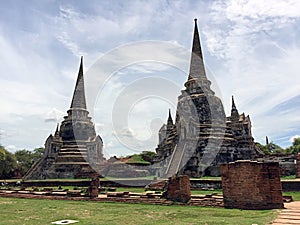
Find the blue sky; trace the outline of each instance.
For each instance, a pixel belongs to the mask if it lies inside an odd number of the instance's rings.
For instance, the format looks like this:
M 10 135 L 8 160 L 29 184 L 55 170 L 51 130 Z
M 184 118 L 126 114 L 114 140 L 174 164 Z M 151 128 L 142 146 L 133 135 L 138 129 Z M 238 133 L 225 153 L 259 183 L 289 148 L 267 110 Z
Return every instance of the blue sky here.
M 85 4 L 81 1 L 20 1 L 3 1 L 0 10 L 0 135 L 0 143 L 12 151 L 25 148 L 32 149 L 43 145 L 48 135 L 54 132 L 57 122 L 61 121 L 69 107 L 77 73 L 80 56 L 84 55 L 84 65 L 87 83 L 93 84 L 92 71 L 97 65 L 108 66 L 108 60 L 115 60 L 120 66 L 111 71 L 108 77 L 99 79 L 97 83 L 97 99 L 87 99 L 89 108 L 98 132 L 104 140 L 106 155 L 124 155 L 141 150 L 154 150 L 157 140 L 157 129 L 166 120 L 168 108 L 171 108 L 174 116 L 177 98 L 187 77 L 189 54 L 191 46 L 194 18 L 198 19 L 204 58 L 209 78 L 213 83 L 213 88 L 222 100 L 227 116 L 230 111 L 231 95 L 235 95 L 235 101 L 240 113 L 244 112 L 251 116 L 255 140 L 263 143 L 266 135 L 275 143 L 284 146 L 290 146 L 292 137 L 300 135 L 300 73 L 300 2 L 296 0 L 262 0 L 170 1 L 89 1 Z M 128 61 L 119 61 L 136 51 Z

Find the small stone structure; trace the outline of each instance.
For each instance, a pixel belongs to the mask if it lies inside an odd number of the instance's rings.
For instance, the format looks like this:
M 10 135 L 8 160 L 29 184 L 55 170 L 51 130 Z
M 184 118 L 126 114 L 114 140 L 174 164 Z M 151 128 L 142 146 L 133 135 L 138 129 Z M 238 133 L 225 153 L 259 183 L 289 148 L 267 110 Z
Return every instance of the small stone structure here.
M 300 178 L 300 153 L 298 153 L 298 155 L 296 157 L 296 178 Z
M 176 202 L 181 202 L 185 203 L 189 201 L 191 197 L 190 187 L 190 183 L 189 176 L 185 175 L 180 175 L 182 176 L 176 176 L 170 177 L 165 188 L 164 197 L 168 200 L 170 200 Z
M 222 182 L 224 202 L 224 206 L 228 208 L 251 209 L 268 209 L 283 208 L 282 186 L 280 180 L 280 170 L 278 162 L 267 162 L 267 163 L 245 160 L 242 160 L 231 163 L 221 165 Z
M 93 178 L 88 189 L 88 193 L 90 197 L 90 198 L 94 198 L 98 197 L 99 192 L 99 188 L 100 184 L 99 178 Z

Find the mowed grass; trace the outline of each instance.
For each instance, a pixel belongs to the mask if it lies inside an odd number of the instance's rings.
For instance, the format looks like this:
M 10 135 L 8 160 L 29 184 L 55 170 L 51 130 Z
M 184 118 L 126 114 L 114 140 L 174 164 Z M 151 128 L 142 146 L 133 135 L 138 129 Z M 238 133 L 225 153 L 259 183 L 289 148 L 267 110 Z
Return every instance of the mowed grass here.
M 300 192 L 283 192 L 283 196 L 292 196 L 293 200 L 296 201 L 300 201 Z
M 68 219 L 77 220 L 80 222 L 75 224 L 91 225 L 96 224 L 103 224 L 107 225 L 114 224 L 146 225 L 157 224 L 191 224 L 221 225 L 225 224 L 246 225 L 257 224 L 261 225 L 269 223 L 275 219 L 279 210 L 244 210 L 217 208 L 189 206 L 180 206 L 176 205 L 168 206 L 139 204 L 117 203 L 108 203 L 84 201 L 51 200 L 31 199 L 9 198 L 1 197 L 0 200 L 0 224 L 11 225 L 19 224 L 28 225 L 37 225 L 50 224 L 54 221 Z

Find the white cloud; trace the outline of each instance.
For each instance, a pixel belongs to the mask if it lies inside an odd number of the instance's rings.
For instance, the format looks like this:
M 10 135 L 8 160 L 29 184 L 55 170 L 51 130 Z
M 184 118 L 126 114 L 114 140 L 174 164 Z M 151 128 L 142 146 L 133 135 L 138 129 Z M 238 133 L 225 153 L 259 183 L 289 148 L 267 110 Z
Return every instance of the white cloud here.
M 292 144 L 294 141 L 295 140 L 293 139 L 300 138 L 300 135 L 296 135 L 292 136 L 289 140 Z
M 66 113 L 62 112 L 63 111 L 58 110 L 55 108 L 51 109 L 46 115 L 45 118 L 45 122 L 54 122 L 58 123 L 58 122 L 62 121 L 63 117 L 63 115 L 64 117 Z
M 14 145 L 7 145 L 9 146 L 5 146 L 6 150 L 11 151 L 9 152 L 14 152 L 18 150 L 16 146 Z
M 123 91 L 137 81 L 137 77 L 165 77 L 164 87 L 159 90 L 169 91 L 174 101 L 163 102 L 162 98 L 149 100 L 136 98 L 131 111 L 127 114 L 128 128 L 133 130 L 137 138 L 142 140 L 155 134 L 152 127 L 157 118 L 165 122 L 168 107 L 173 107 L 179 92 L 167 88 L 172 80 L 180 89 L 186 79 L 186 75 L 182 76 L 183 72 L 188 70 L 193 24 L 193 18 L 197 16 L 202 40 L 202 47 L 206 61 L 213 75 L 212 80 L 215 87 L 217 81 L 226 111 L 229 112 L 231 94 L 235 95 L 239 110 L 250 114 L 253 123 L 255 136 L 259 141 L 267 134 L 276 137 L 275 142 L 284 136 L 299 134 L 299 119 L 294 115 L 299 115 L 299 108 L 279 109 L 275 106 L 291 100 L 300 93 L 298 86 L 300 70 L 298 60 L 300 53 L 299 32 L 297 28 L 300 16 L 299 1 L 262 1 L 258 0 L 244 1 L 224 1 L 202 2 L 184 1 L 140 1 L 105 3 L 92 2 L 89 6 L 83 7 L 78 3 L 53 2 L 36 5 L 28 3 L 21 9 L 13 8 L 14 12 L 23 11 L 21 20 L 18 13 L 14 16 L 4 14 L 0 15 L 0 93 L 1 110 L 0 115 L 0 127 L 6 131 L 18 131 L 13 138 L 1 137 L 4 145 L 14 145 L 18 148 L 33 148 L 42 144 L 47 136 L 54 130 L 53 124 L 43 122 L 46 117 L 57 120 L 59 116 L 54 112 L 52 116 L 46 115 L 54 108 L 62 113 L 68 109 L 78 69 L 79 56 L 84 54 L 84 64 L 85 68 L 115 52 L 115 47 L 131 42 L 149 40 L 163 41 L 161 46 L 138 46 L 111 56 L 106 63 L 102 63 L 96 80 L 92 80 L 96 86 L 104 85 L 95 95 L 98 99 L 91 99 L 87 89 L 87 104 L 99 131 L 109 151 L 129 153 L 130 149 L 125 150 L 111 134 L 114 104 Z M 163 43 L 176 44 L 189 54 L 172 52 L 168 45 Z M 92 87 L 89 76 L 90 70 L 85 69 L 86 87 Z M 135 89 L 136 93 L 149 90 L 150 84 L 144 84 L 140 89 Z M 163 63 L 167 58 L 171 66 L 181 71 L 169 71 L 169 66 Z M 133 99 L 124 97 L 125 101 L 120 106 L 125 105 Z M 145 61 L 156 57 L 158 63 Z M 2 4 L 4 11 L 12 5 Z M 105 76 L 106 72 L 112 75 L 109 79 Z M 145 64 L 138 62 L 141 57 Z M 118 61 L 117 67 L 111 67 Z M 41 131 L 36 137 L 37 130 Z
M 247 17 L 251 19 L 258 19 L 262 17 L 276 17 L 280 16 L 285 17 L 300 17 L 300 11 L 298 10 L 300 7 L 300 2 L 296 0 L 266 0 L 262 1 L 258 0 L 232 0 L 227 2 L 226 12 L 230 20 L 240 16 Z
M 69 49 L 75 56 L 79 56 L 86 55 L 86 52 L 82 51 L 78 45 L 74 42 L 71 39 L 66 32 L 61 32 L 61 35 L 57 36 L 57 39 Z
M 235 96 L 236 102 L 240 111 L 250 115 L 252 122 L 254 135 L 258 141 L 263 141 L 266 135 L 281 143 L 283 136 L 290 135 L 292 131 L 300 123 L 291 122 L 297 120 L 296 116 L 300 110 L 277 108 L 275 107 L 294 98 L 299 95 L 300 89 L 298 84 L 300 81 L 299 73 L 300 67 L 298 61 L 300 53 L 300 43 L 296 37 L 300 35 L 296 28 L 300 18 L 299 1 L 240 1 L 232 0 L 230 1 L 217 1 L 212 4 L 212 15 L 210 23 L 205 25 L 203 32 L 207 41 L 207 48 L 209 52 L 216 60 L 211 67 L 217 78 L 224 101 L 224 106 L 228 115 L 230 108 L 229 100 L 231 95 Z M 273 125 L 276 120 L 276 126 Z

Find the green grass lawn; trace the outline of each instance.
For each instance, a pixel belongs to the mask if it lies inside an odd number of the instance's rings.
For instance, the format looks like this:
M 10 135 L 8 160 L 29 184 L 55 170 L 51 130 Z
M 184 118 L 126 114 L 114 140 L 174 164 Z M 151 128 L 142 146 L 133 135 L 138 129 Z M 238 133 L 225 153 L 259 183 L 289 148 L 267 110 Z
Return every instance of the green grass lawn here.
M 291 180 L 296 179 L 296 175 L 291 175 L 289 176 L 283 176 L 282 175 L 281 180 Z
M 30 199 L 8 198 L 0 198 L 0 224 L 11 225 L 19 224 L 28 225 L 35 225 L 50 224 L 54 221 L 68 219 L 77 220 L 80 222 L 75 224 L 91 225 L 96 224 L 103 224 L 107 225 L 114 224 L 121 224 L 140 225 L 145 224 L 149 225 L 154 224 L 194 224 L 221 225 L 225 224 L 244 225 L 258 224 L 260 225 L 267 224 L 276 218 L 278 210 L 244 210 L 217 208 L 186 206 L 168 206 L 137 204 L 115 203 L 106 203 L 83 201 L 73 201 Z
M 296 201 L 300 201 L 300 192 L 283 192 L 283 195 L 290 196 L 292 196 L 293 200 Z

